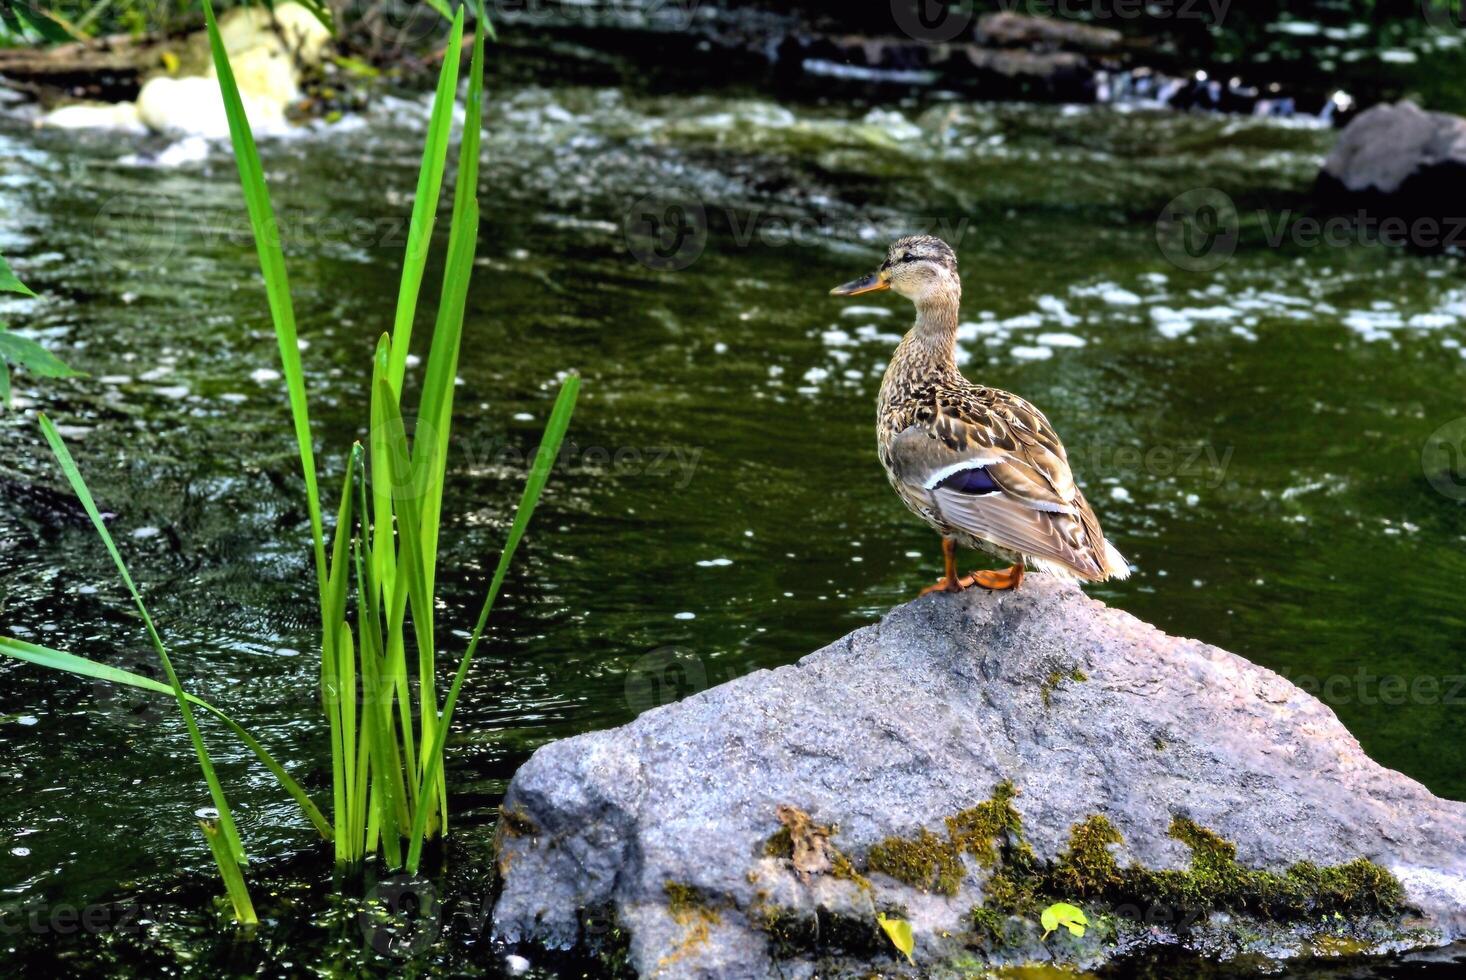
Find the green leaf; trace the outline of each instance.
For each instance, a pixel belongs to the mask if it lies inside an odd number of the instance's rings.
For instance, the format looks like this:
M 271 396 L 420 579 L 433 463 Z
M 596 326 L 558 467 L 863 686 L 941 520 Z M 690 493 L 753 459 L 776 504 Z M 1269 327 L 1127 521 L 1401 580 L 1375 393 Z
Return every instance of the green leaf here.
M 193 715 L 190 704 L 157 629 L 74 461 L 52 422 L 43 413 L 39 418 L 40 426 L 64 474 L 100 536 L 133 600 L 163 667 L 193 745 L 202 772 L 211 794 L 224 838 L 236 863 L 240 865 L 247 865 L 247 857 L 239 838 L 229 805 Z
M 877 913 L 877 922 L 895 948 L 904 955 L 914 967 L 915 963 L 913 956 L 914 946 L 914 939 L 912 927 L 909 921 L 897 918 L 888 918 L 882 913 Z
M 21 2 L 12 5 L 18 16 L 40 34 L 45 40 L 55 43 L 64 43 L 77 39 L 60 24 L 43 12 L 31 6 L 29 0 L 21 0 Z
M 392 335 L 391 361 L 388 376 L 394 395 L 400 396 L 410 344 L 413 323 L 440 196 L 450 135 L 461 53 L 464 16 L 461 7 L 455 16 L 440 10 L 453 24 L 440 71 L 427 132 L 409 229 Z
M 22 295 L 34 297 L 35 293 L 18 280 L 3 256 L 0 254 L 0 292 L 9 292 L 18 293 Z
M 429 787 L 443 777 L 443 746 L 461 688 L 511 561 L 524 534 L 544 488 L 569 424 L 579 390 L 580 378 L 573 374 L 565 380 L 551 413 L 536 457 L 473 632 L 447 696 L 421 778 L 420 798 L 426 795 Z M 428 807 L 421 806 L 414 822 L 407 864 L 410 873 L 417 873 L 420 859 Z M 424 704 L 424 712 L 432 710 L 432 705 Z
M 1041 940 L 1046 940 L 1048 936 L 1060 927 L 1067 928 L 1075 937 L 1082 937 L 1089 923 L 1083 911 L 1074 905 L 1060 902 L 1052 905 L 1041 912 L 1041 924 L 1045 930 Z
M 321 610 L 324 614 L 327 604 L 327 564 L 322 515 L 311 434 L 307 399 L 294 314 L 279 232 L 256 146 L 210 0 L 202 0 L 215 69 L 226 112 L 233 148 L 255 241 L 277 339 L 306 490 Z M 323 630 L 328 631 L 335 625 L 323 622 Z
M 199 824 L 212 853 L 234 910 L 236 921 L 248 926 L 258 925 L 258 919 L 239 865 L 233 859 L 227 839 L 221 830 L 219 821 L 215 819 L 199 819 Z
M 71 368 L 36 342 L 7 331 L 0 326 L 0 358 L 21 367 L 39 376 L 56 378 L 82 376 L 85 374 Z
M 0 655 L 59 671 L 165 695 L 174 693 L 169 685 L 155 679 L 86 659 L 77 655 L 44 647 L 14 638 L 0 636 Z M 264 748 L 240 725 L 214 705 L 192 694 L 186 694 L 188 701 L 208 712 L 227 726 L 256 756 L 300 805 L 308 819 L 327 840 L 332 838 L 331 826 L 303 789 Z

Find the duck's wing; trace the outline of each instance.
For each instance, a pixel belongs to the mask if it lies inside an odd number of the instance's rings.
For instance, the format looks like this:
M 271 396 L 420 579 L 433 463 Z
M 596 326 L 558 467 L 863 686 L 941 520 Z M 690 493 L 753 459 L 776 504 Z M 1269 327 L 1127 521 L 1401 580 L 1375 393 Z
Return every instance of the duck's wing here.
M 986 388 L 939 397 L 933 417 L 910 426 L 891 442 L 891 470 L 917 497 L 926 499 L 935 515 L 943 522 L 1003 548 L 1055 564 L 1082 578 L 1094 580 L 1128 575 L 1128 567 L 1118 552 L 1104 540 L 1098 521 L 1073 478 L 1064 449 L 1048 420 L 1038 409 L 1015 395 Z

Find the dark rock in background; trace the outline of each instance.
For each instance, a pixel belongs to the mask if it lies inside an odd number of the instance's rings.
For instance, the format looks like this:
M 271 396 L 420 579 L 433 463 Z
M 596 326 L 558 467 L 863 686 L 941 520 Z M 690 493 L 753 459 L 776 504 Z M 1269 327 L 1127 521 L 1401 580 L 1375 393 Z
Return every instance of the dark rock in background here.
M 1341 132 L 1337 144 L 1325 161 L 1315 186 L 1315 198 L 1322 209 L 1350 213 L 1378 228 L 1382 237 L 1428 251 L 1446 247 L 1466 249 L 1466 119 L 1446 113 L 1424 111 L 1410 101 L 1374 106 L 1357 117 Z M 1393 229 L 1385 225 L 1386 219 L 1397 219 Z

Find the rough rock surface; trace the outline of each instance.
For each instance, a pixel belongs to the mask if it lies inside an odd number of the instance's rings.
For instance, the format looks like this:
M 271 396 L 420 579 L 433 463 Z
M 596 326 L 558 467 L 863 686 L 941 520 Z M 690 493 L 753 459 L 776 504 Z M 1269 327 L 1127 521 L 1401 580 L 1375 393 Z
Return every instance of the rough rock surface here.
M 1325 206 L 1339 210 L 1362 210 L 1371 218 L 1399 217 L 1412 221 L 1430 218 L 1431 226 L 1408 230 L 1392 236 L 1430 251 L 1443 246 L 1466 247 L 1466 207 L 1459 190 L 1466 177 L 1466 118 L 1439 112 L 1426 112 L 1408 100 L 1393 104 L 1378 104 L 1355 117 L 1343 130 L 1316 180 L 1315 195 Z
M 1054 959 L 1090 965 L 1148 942 L 1181 942 L 1213 952 L 1289 956 L 1331 941 L 1355 950 L 1436 945 L 1466 936 L 1466 804 L 1436 798 L 1417 782 L 1371 762 L 1330 709 L 1280 676 L 1214 646 L 1170 636 L 1045 575 L 1030 575 L 1017 592 L 925 596 L 792 665 L 751 675 L 648 712 L 623 728 L 579 736 L 542 747 L 516 774 L 507 795 L 498 844 L 502 887 L 493 915 L 498 938 L 558 947 L 629 939 L 629 963 L 640 975 L 738 977 L 836 975 L 857 968 L 897 969 L 895 953 L 873 925 L 876 911 L 911 921 L 918 965 Z M 913 887 L 870 869 L 871 849 L 889 838 L 945 840 L 947 818 L 990 799 L 1005 780 L 1037 862 L 1055 862 L 1071 847 L 1072 827 L 1102 813 L 1124 839 L 1107 847 L 1122 868 L 1187 869 L 1194 856 L 1172 832 L 1179 817 L 1234 842 L 1239 866 L 1280 871 L 1303 859 L 1332 867 L 1365 857 L 1394 873 L 1406 900 L 1379 915 L 1336 919 L 1325 905 L 1286 925 L 1214 910 L 1184 926 L 1162 915 L 1140 926 L 1128 911 L 1080 900 L 1093 926 L 1082 940 L 1062 930 L 1042 941 L 1034 916 L 1012 915 L 1001 942 L 975 935 L 971 910 L 994 890 L 995 868 L 964 853 L 954 894 Z M 830 855 L 822 836 L 803 839 L 806 873 L 769 841 L 794 812 L 829 830 Z M 1023 848 L 1010 833 L 997 846 L 1018 854 Z

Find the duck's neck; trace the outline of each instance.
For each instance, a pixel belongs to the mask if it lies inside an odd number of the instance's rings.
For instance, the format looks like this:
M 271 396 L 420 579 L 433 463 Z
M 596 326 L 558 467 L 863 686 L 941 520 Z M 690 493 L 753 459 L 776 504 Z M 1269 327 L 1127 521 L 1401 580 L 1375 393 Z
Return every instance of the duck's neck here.
M 899 363 L 906 372 L 921 374 L 957 374 L 955 351 L 961 293 L 944 292 L 918 302 L 915 324 L 902 340 L 893 359 L 893 369 Z

